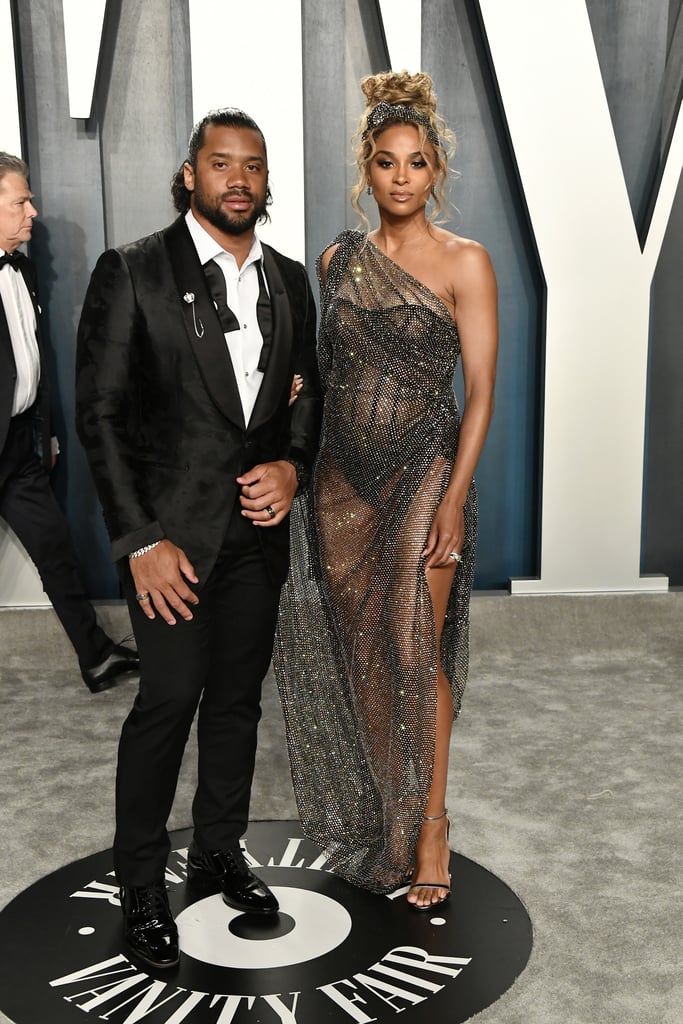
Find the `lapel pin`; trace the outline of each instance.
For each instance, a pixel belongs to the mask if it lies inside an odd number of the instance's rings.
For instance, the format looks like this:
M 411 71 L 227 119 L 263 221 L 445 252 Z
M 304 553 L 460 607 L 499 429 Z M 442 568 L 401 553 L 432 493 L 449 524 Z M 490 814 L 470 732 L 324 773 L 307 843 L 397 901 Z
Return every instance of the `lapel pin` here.
M 196 316 L 195 307 L 195 296 L 193 292 L 186 292 L 183 296 L 183 300 L 192 307 L 193 323 L 196 336 L 201 339 L 204 334 L 204 327 L 201 319 Z

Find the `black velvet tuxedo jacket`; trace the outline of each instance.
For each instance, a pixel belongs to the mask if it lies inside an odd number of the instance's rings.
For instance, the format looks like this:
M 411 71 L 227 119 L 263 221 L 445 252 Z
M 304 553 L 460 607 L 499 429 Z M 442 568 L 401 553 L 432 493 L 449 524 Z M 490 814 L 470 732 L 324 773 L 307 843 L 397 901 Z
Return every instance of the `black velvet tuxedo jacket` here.
M 49 393 L 47 370 L 40 330 L 40 318 L 41 312 L 37 297 L 35 269 L 31 261 L 21 253 L 16 253 L 15 257 L 33 303 L 36 317 L 36 333 L 40 356 L 40 378 L 38 396 L 34 409 L 36 420 L 36 430 L 42 444 L 42 460 L 48 470 L 51 466 Z M 17 376 L 17 372 L 7 319 L 3 305 L 0 300 L 0 454 L 4 447 L 10 422 Z M 15 273 L 10 270 L 3 273 Z
M 112 543 L 112 559 L 118 560 L 144 545 L 166 537 L 185 551 L 202 584 L 213 567 L 239 490 L 236 478 L 256 464 L 290 456 L 310 466 L 317 450 L 321 413 L 321 398 L 315 350 L 315 306 L 304 267 L 263 244 L 264 266 L 273 312 L 273 339 L 269 362 L 247 427 L 227 346 L 197 253 L 183 216 L 167 229 L 100 256 L 86 295 L 78 332 L 76 387 L 76 426 L 88 458 Z M 275 527 L 256 529 L 275 580 L 284 581 L 289 565 L 289 517 Z M 305 384 L 295 404 L 288 406 L 293 373 L 301 373 Z

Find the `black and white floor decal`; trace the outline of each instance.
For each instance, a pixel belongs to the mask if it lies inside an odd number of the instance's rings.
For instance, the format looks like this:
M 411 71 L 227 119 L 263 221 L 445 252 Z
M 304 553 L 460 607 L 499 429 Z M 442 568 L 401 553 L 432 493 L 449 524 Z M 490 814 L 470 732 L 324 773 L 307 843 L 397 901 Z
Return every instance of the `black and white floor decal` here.
M 282 910 L 274 920 L 262 921 L 228 909 L 219 896 L 196 892 L 184 882 L 191 829 L 173 833 L 167 878 L 171 904 L 180 933 L 181 961 L 177 969 L 156 972 L 138 964 L 124 952 L 116 883 L 111 871 L 111 850 L 102 852 L 69 865 L 34 884 L 0 912 L 0 1009 L 16 1024 L 83 1024 L 94 1021 L 122 1024 L 365 1024 L 376 1022 L 459 1024 L 492 1003 L 513 984 L 526 965 L 532 948 L 532 924 L 521 901 L 500 879 L 465 857 L 452 853 L 453 894 L 449 903 L 433 912 L 417 913 L 406 904 L 403 890 L 388 897 L 366 894 L 328 873 L 320 853 L 303 837 L 297 822 L 252 822 L 246 840 L 247 855 L 255 870 L 275 891 Z

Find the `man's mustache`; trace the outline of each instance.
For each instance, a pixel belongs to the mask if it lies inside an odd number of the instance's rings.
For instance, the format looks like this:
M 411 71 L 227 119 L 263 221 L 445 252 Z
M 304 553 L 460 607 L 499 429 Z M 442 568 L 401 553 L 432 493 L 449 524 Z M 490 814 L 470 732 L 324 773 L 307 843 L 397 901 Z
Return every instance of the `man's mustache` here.
M 228 200 L 232 198 L 246 198 L 253 201 L 254 198 L 252 193 L 246 189 L 234 189 L 223 193 L 221 198 L 224 200 Z

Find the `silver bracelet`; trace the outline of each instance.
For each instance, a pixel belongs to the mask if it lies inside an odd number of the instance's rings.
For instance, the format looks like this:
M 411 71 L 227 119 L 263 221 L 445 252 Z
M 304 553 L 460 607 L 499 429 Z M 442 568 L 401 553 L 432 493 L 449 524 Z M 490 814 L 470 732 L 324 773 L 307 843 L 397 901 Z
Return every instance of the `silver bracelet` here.
M 158 541 L 145 545 L 138 549 L 132 552 L 128 555 L 129 559 L 137 558 L 159 545 L 161 542 L 159 539 Z

